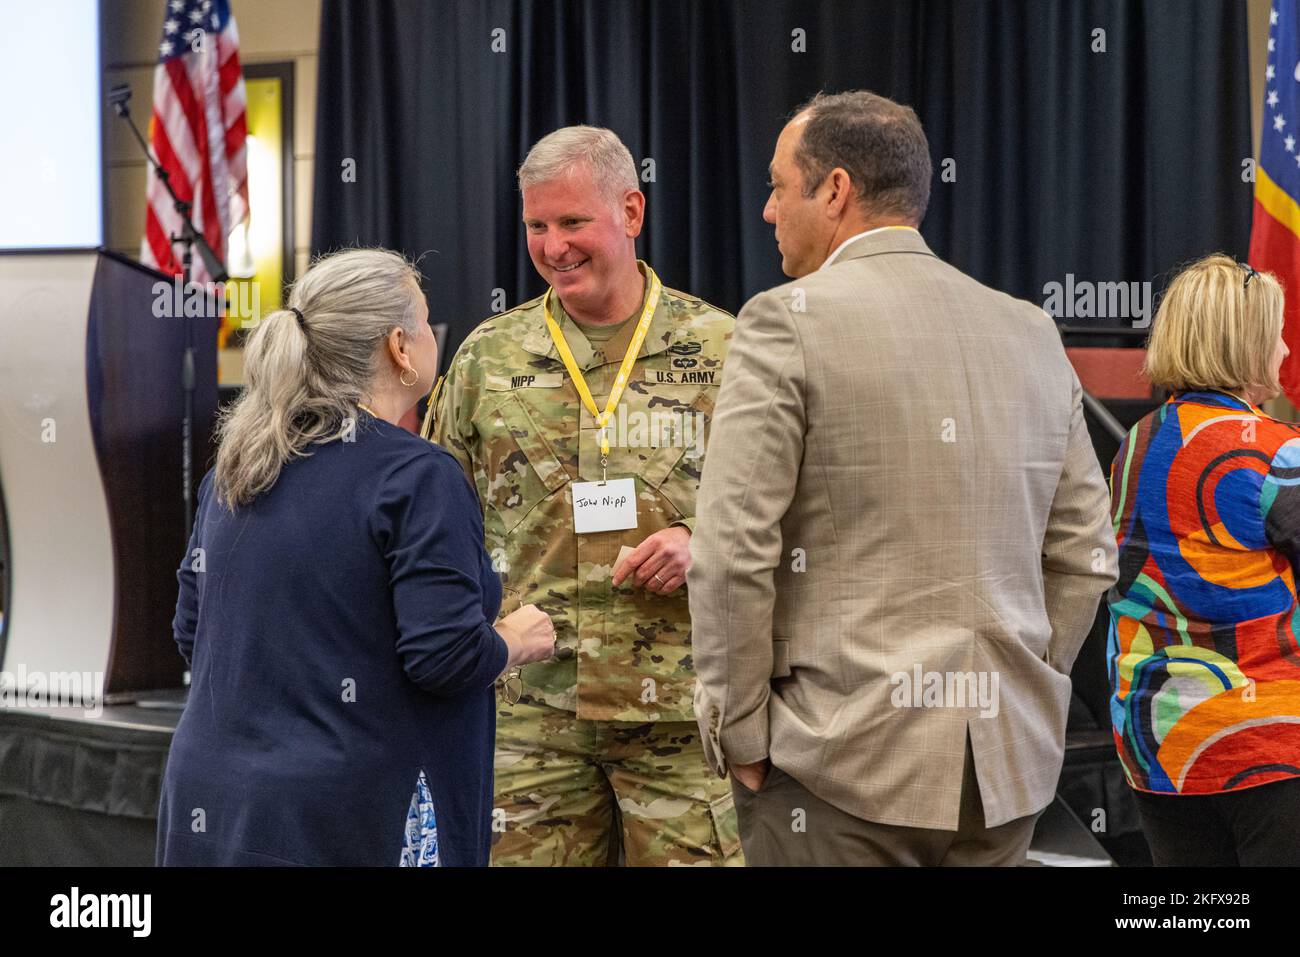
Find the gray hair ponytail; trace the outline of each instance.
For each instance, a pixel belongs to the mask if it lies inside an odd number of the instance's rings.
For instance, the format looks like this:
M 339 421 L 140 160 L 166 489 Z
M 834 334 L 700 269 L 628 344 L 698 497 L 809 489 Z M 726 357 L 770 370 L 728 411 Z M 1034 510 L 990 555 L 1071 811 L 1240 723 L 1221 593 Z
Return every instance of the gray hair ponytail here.
M 399 254 L 385 249 L 352 249 L 319 258 L 293 286 L 287 306 L 263 319 L 244 348 L 245 392 L 218 420 L 215 483 L 219 500 L 231 508 L 249 503 L 275 483 L 284 465 L 292 458 L 307 456 L 310 444 L 342 437 L 377 374 L 380 345 L 395 326 L 413 335 L 419 311 L 415 306 L 421 293 L 419 270 Z

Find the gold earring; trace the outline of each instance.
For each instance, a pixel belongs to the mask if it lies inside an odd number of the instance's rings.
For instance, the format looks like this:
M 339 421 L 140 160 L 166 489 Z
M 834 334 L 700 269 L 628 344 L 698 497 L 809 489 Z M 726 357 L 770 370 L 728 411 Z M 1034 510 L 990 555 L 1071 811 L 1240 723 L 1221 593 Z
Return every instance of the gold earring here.
M 399 380 L 404 387 L 413 387 L 419 380 L 419 372 L 412 367 L 408 370 L 403 370 L 399 376 Z M 409 383 L 405 380 L 405 371 L 410 371 L 415 374 L 415 378 Z

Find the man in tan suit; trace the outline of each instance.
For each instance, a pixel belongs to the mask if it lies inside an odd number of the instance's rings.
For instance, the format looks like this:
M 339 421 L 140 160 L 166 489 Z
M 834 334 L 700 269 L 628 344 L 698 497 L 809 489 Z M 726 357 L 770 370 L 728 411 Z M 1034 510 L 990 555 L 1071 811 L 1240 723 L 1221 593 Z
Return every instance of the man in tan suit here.
M 739 316 L 719 396 L 699 498 L 688 580 L 697 684 L 696 711 L 710 764 L 722 776 L 731 771 L 746 859 L 753 864 L 1015 864 L 1023 862 L 1037 816 L 1053 798 L 1062 762 L 1071 666 L 1117 569 L 1107 490 L 1084 423 L 1080 386 L 1044 310 L 985 287 L 935 257 L 917 230 L 929 201 L 929 147 L 914 111 L 867 92 L 814 97 L 781 132 L 771 165 L 772 189 L 763 217 L 774 226 L 789 283 L 752 298 Z

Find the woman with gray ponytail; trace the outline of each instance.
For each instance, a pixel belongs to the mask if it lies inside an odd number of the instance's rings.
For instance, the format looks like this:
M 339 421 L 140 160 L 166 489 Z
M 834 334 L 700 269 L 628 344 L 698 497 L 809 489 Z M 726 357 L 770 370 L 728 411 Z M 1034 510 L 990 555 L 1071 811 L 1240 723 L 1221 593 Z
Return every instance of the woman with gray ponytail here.
M 322 258 L 294 285 L 286 308 L 263 319 L 245 349 L 246 391 L 219 421 L 217 462 L 201 483 L 194 531 L 180 569 L 174 636 L 192 672 L 189 700 L 172 742 L 158 817 L 158 860 L 160 864 L 486 865 L 491 832 L 495 680 L 508 668 L 551 656 L 555 636 L 548 617 L 530 605 L 494 623 L 502 592 L 483 545 L 481 511 L 465 476 L 449 453 L 396 426 L 435 380 L 438 356 L 416 268 L 395 252 L 359 248 Z

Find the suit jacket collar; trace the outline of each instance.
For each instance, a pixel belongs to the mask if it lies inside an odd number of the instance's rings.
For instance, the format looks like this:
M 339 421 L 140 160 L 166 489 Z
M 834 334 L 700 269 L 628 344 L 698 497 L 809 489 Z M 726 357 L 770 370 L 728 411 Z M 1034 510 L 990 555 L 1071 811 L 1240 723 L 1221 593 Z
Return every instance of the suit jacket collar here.
M 851 260 L 886 254 L 917 254 L 935 257 L 918 230 L 905 229 L 887 229 L 864 235 L 844 247 L 832 264 L 822 268 L 833 269 Z
M 568 343 L 579 368 L 584 370 L 612 362 L 621 363 L 635 329 L 636 321 L 629 322 L 615 337 L 607 341 L 601 349 L 594 349 L 583 333 L 581 327 L 568 316 L 558 298 L 552 298 L 553 314 Z M 644 357 L 664 351 L 672 341 L 674 328 L 667 288 L 661 284 L 660 297 L 638 357 Z M 561 361 L 546 324 L 542 307 L 543 299 L 538 298 L 529 320 L 530 327 L 521 344 L 525 350 L 536 355 Z M 638 268 L 644 279 L 647 269 L 645 262 L 638 260 Z

